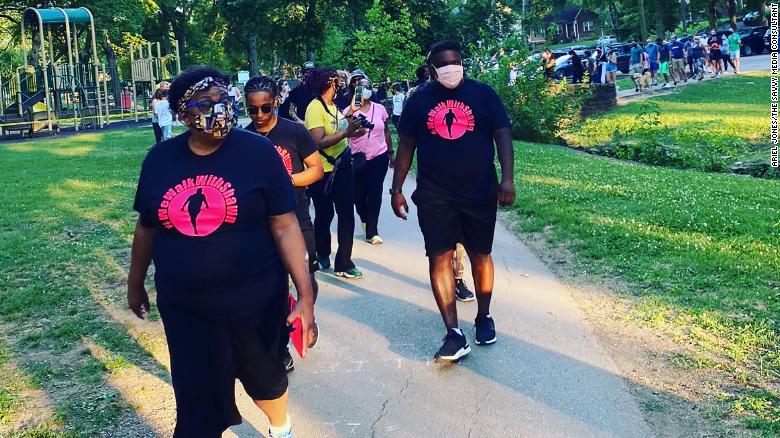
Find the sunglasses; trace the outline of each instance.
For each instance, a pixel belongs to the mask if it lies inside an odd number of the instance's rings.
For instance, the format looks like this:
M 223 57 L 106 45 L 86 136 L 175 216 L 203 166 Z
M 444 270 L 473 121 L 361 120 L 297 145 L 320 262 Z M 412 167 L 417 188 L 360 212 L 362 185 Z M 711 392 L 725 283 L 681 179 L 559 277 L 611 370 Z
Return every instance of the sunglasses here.
M 267 105 L 263 105 L 260 107 L 255 107 L 251 106 L 247 108 L 247 112 L 251 115 L 257 115 L 261 111 L 266 114 L 271 113 L 273 110 L 273 105 L 269 104 L 265 104 Z
M 219 110 L 224 111 L 224 106 L 230 105 L 229 100 L 226 99 L 215 102 L 213 101 L 200 101 L 190 102 L 187 104 L 187 108 L 196 108 L 202 115 L 209 116 L 213 114 L 215 107 Z

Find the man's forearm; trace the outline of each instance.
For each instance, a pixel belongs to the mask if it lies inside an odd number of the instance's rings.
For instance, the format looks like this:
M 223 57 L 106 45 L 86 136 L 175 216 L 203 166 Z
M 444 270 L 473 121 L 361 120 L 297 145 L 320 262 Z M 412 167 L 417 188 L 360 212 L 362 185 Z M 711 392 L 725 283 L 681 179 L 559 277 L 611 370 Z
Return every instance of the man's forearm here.
M 497 148 L 498 157 L 502 173 L 502 181 L 514 181 L 514 151 L 511 136 L 511 131 L 508 127 L 500 130 L 495 133 L 494 138 Z
M 396 155 L 393 179 L 392 188 L 396 190 L 401 189 L 411 167 L 414 148 L 410 140 L 401 139 L 398 144 Z

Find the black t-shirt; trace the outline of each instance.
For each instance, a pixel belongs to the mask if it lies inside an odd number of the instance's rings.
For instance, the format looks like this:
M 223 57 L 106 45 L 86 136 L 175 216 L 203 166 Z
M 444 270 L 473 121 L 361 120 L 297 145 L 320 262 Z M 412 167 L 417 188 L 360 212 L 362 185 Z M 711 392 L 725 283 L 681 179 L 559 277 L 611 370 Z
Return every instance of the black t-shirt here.
M 422 200 L 426 196 L 444 197 L 453 201 L 461 201 L 474 204 L 493 202 L 497 188 L 497 177 L 494 162 L 495 150 L 493 134 L 496 130 L 512 126 L 502 101 L 489 85 L 466 78 L 458 88 L 450 90 L 433 81 L 418 88 L 407 103 L 401 117 L 398 127 L 400 135 L 414 139 L 418 156 L 418 198 Z
M 279 154 L 286 169 L 289 175 L 296 174 L 305 171 L 305 165 L 304 160 L 314 153 L 318 151 L 318 147 L 314 142 L 309 132 L 302 124 L 283 119 L 277 118 L 277 124 L 272 130 L 266 133 L 259 133 L 271 141 L 274 145 L 276 150 Z M 305 201 L 305 187 L 295 187 L 296 194 L 299 204 Z M 245 129 L 251 132 L 258 132 L 253 121 Z
M 337 107 L 339 111 L 342 111 L 351 105 L 354 98 L 354 90 L 350 91 L 349 87 L 344 89 L 340 90 L 337 94 L 336 98 L 334 99 L 334 103 Z
M 219 149 L 206 156 L 197 156 L 188 147 L 189 132 L 158 144 L 149 151 L 142 165 L 134 206 L 142 226 L 156 228 L 153 255 L 157 291 L 160 298 L 169 300 L 214 319 L 233 319 L 255 311 L 270 297 L 263 284 L 269 275 L 279 271 L 281 259 L 269 230 L 269 217 L 283 214 L 295 210 L 296 202 L 289 176 L 273 144 L 267 138 L 239 129 L 233 129 Z
M 308 91 L 302 83 L 298 86 L 290 91 L 287 101 L 296 106 L 296 111 L 297 117 L 301 120 L 305 119 L 306 110 L 310 102 L 316 98 L 316 96 Z

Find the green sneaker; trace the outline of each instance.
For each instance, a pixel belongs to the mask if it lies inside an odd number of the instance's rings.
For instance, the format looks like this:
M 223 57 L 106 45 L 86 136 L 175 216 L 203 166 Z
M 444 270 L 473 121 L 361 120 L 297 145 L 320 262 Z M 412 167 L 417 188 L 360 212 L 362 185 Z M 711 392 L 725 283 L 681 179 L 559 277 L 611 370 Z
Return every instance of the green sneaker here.
M 357 268 L 353 268 L 346 271 L 339 271 L 335 272 L 335 275 L 339 277 L 343 277 L 349 279 L 359 279 L 363 277 L 363 273 L 359 270 Z

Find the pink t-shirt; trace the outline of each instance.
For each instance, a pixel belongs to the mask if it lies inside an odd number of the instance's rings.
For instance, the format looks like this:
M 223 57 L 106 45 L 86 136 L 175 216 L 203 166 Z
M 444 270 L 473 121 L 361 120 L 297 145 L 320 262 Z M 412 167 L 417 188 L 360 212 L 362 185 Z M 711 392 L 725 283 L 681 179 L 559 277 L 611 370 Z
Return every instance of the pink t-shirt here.
M 385 137 L 385 126 L 389 116 L 384 106 L 371 102 L 371 108 L 365 113 L 359 110 L 355 111 L 354 115 L 363 114 L 367 120 L 374 124 L 374 128 L 363 136 L 350 138 L 349 144 L 352 154 L 362 152 L 366 154 L 366 159 L 370 160 L 386 152 L 388 148 Z M 349 108 L 345 108 L 345 115 Z

